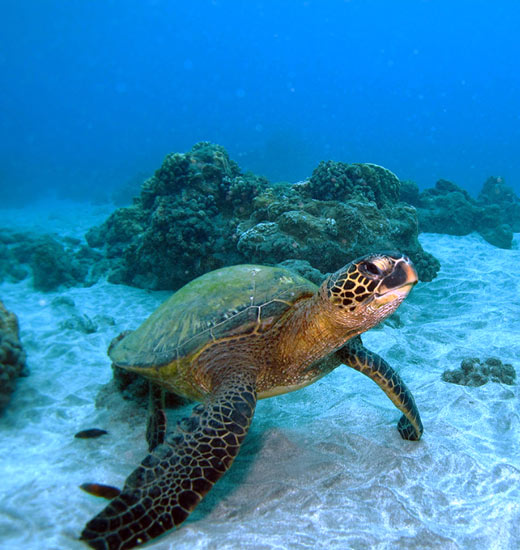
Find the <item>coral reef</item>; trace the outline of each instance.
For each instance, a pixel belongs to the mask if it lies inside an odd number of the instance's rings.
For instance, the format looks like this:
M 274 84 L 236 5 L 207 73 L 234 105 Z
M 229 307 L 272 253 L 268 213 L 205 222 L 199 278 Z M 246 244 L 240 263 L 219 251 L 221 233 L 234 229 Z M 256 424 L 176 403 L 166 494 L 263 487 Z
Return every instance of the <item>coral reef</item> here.
M 339 162 L 329 161 L 320 163 L 313 173 L 308 184 L 308 191 L 314 199 L 346 201 L 356 197 L 376 203 L 378 208 L 382 208 L 388 203 L 396 203 L 399 199 L 400 183 L 397 177 L 390 171 L 380 166 L 373 164 L 347 164 Z
M 520 199 L 514 194 L 513 190 L 504 183 L 502 178 L 490 178 L 485 182 L 477 199 L 473 199 L 469 194 L 455 184 L 445 180 L 439 180 L 433 188 L 427 189 L 420 194 L 416 185 L 411 182 L 402 187 L 400 197 L 402 201 L 407 201 L 417 208 L 419 220 L 419 230 L 423 232 L 446 233 L 456 235 L 466 235 L 474 231 L 478 232 L 485 240 L 497 247 L 508 249 L 512 247 L 513 232 L 520 232 Z
M 87 241 L 92 246 L 103 246 L 107 256 L 111 261 L 109 280 L 117 283 L 121 282 L 145 288 L 162 289 L 176 289 L 194 277 L 221 266 L 240 261 L 231 237 L 237 218 L 249 215 L 252 207 L 252 200 L 267 184 L 266 180 L 251 174 L 243 175 L 222 147 L 200 142 L 187 154 L 170 154 L 152 177 L 144 182 L 140 196 L 134 200 L 134 205 L 116 210 L 102 226 L 91 230 L 87 234 Z
M 32 273 L 33 277 L 33 285 L 36 290 L 47 291 L 55 290 L 61 286 L 78 286 L 92 284 L 97 278 L 97 274 L 92 272 L 92 268 L 102 257 L 98 252 L 83 244 L 77 239 L 47 235 L 35 235 L 28 233 L 12 232 L 3 228 L 0 232 L 0 281 L 19 281 L 24 279 Z
M 116 210 L 101 226 L 93 228 L 87 233 L 87 242 L 94 247 L 101 247 L 107 260 L 109 281 L 154 289 L 176 289 L 195 277 L 220 266 L 247 262 L 275 264 L 287 261 L 308 262 L 308 266 L 296 263 L 316 281 L 353 258 L 374 250 L 399 250 L 409 255 L 415 263 L 422 281 L 432 280 L 439 267 L 438 261 L 422 249 L 417 239 L 418 223 L 415 209 L 399 201 L 400 181 L 389 170 L 373 164 L 348 164 L 330 161 L 320 163 L 308 181 L 292 185 L 271 185 L 265 179 L 249 173 L 243 174 L 222 147 L 204 142 L 196 145 L 187 154 L 171 153 L 152 177 L 145 181 L 134 205 Z
M 490 357 L 483 361 L 477 358 L 467 358 L 462 361 L 460 369 L 450 370 L 446 370 L 442 375 L 442 379 L 447 382 L 467 386 L 481 386 L 490 381 L 512 385 L 516 382 L 516 373 L 514 368 L 511 364 L 503 363 L 498 358 Z
M 0 411 L 5 408 L 15 387 L 16 379 L 22 375 L 26 375 L 26 356 L 20 341 L 18 321 L 16 315 L 5 308 L 4 304 L 0 300 Z
M 323 274 L 337 269 L 339 259 L 343 263 L 370 251 L 385 250 L 399 250 L 409 255 L 416 265 L 421 280 L 428 281 L 435 277 L 439 264 L 431 255 L 423 251 L 417 239 L 417 219 L 415 209 L 403 203 L 388 203 L 380 209 L 376 203 L 357 193 L 347 201 L 310 199 L 306 182 L 284 190 L 269 190 L 255 200 L 255 209 L 252 216 L 237 227 L 237 249 L 249 262 L 277 264 L 287 259 L 306 260 Z

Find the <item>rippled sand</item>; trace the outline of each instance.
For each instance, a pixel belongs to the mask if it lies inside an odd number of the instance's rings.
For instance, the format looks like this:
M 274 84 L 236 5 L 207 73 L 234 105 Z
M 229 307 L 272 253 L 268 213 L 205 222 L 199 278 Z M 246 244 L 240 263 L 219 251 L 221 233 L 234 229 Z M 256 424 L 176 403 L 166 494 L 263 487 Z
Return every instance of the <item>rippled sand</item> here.
M 463 387 L 441 381 L 442 371 L 457 368 L 463 358 L 495 356 L 514 365 L 520 379 L 520 277 L 520 252 L 495 249 L 477 236 L 421 235 L 421 244 L 441 260 L 441 274 L 431 283 L 418 285 L 399 311 L 405 327 L 377 329 L 364 336 L 365 344 L 385 357 L 398 370 L 414 394 L 426 429 L 421 443 L 402 441 L 395 427 L 400 414 L 373 382 L 344 367 L 302 391 L 259 402 L 251 431 L 233 467 L 182 528 L 147 546 L 155 550 L 220 548 L 224 550 L 297 549 L 515 549 L 520 547 L 520 387 L 489 383 L 481 387 Z M 112 377 L 106 349 L 113 335 L 138 325 L 167 295 L 105 283 L 48 294 L 34 292 L 27 282 L 0 285 L 0 298 L 19 315 L 23 341 L 29 356 L 30 377 L 21 379 L 9 407 L 0 420 L 0 547 L 15 550 L 54 550 L 87 548 L 77 540 L 85 522 L 106 504 L 77 489 L 82 482 L 93 481 L 119 486 L 147 452 L 144 439 L 146 412 L 103 392 L 98 409 L 94 404 L 99 391 Z M 65 318 L 84 313 L 97 322 L 98 331 L 90 334 L 60 327 Z M 73 439 L 76 432 L 89 427 L 105 428 L 110 434 L 94 440 Z M 73 298 L 76 307 L 53 306 L 50 301 L 58 295 Z M 55 227 L 70 223 L 59 215 Z M 183 413 L 182 409 L 170 413 L 171 421 Z

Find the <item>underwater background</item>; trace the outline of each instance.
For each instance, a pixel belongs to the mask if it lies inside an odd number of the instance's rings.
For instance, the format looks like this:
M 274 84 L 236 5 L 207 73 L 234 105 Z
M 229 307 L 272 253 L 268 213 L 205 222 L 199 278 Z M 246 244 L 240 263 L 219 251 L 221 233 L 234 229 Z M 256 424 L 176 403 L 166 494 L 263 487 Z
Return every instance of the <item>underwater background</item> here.
M 519 192 L 520 154 L 519 43 L 517 39 L 520 9 L 514 0 L 396 0 L 258 1 L 86 0 L 5 0 L 1 5 L 0 62 L 0 188 L 23 191 L 22 201 L 48 193 L 86 198 L 100 196 L 125 181 L 151 174 L 168 152 L 186 150 L 203 139 L 222 144 L 242 167 L 277 181 L 295 181 L 307 177 L 319 160 L 378 163 L 426 188 L 442 176 L 473 192 L 491 175 L 501 176 Z
M 138 0 L 0 1 L 0 547 L 15 550 L 79 550 L 88 546 L 78 540 L 83 527 L 107 502 L 79 490 L 82 483 L 95 482 L 120 487 L 146 454 L 146 389 L 140 379 L 112 371 L 106 348 L 119 333 L 137 328 L 171 293 L 197 276 L 228 264 L 251 263 L 285 266 L 318 284 L 330 273 L 360 255 L 379 250 L 398 250 L 410 256 L 421 279 L 394 316 L 362 337 L 366 346 L 386 359 L 412 390 L 426 430 L 420 442 L 403 441 L 395 427 L 400 413 L 374 383 L 344 365 L 306 389 L 258 402 L 252 427 L 233 466 L 180 529 L 149 543 L 149 549 L 302 550 L 306 548 L 349 550 L 515 550 L 520 547 L 520 276 L 520 84 L 519 5 L 512 1 L 457 0 L 190 1 Z M 168 417 L 171 426 L 192 409 L 170 397 Z M 97 439 L 79 439 L 73 435 L 90 427 L 108 431 Z

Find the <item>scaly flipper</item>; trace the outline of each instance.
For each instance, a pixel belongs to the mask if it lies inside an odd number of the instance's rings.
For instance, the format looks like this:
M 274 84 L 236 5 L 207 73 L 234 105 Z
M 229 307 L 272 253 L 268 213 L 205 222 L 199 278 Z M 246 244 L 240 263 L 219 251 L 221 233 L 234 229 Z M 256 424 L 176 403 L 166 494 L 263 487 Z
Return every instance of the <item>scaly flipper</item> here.
M 403 439 L 410 440 L 419 440 L 423 432 L 423 428 L 419 413 L 412 394 L 398 374 L 390 366 L 386 361 L 376 354 L 368 350 L 363 346 L 361 337 L 357 336 L 347 342 L 345 346 L 336 352 L 338 359 L 343 363 L 364 374 L 375 381 L 403 414 L 398 423 L 398 429 Z
M 235 363 L 224 370 L 218 369 L 218 376 L 213 377 L 217 382 L 207 402 L 194 407 L 192 415 L 179 422 L 175 432 L 166 436 L 165 442 L 158 444 L 127 479 L 121 494 L 110 502 L 106 508 L 86 525 L 81 537 L 95 550 L 123 550 L 132 548 L 158 536 L 183 522 L 200 501 L 231 465 L 250 426 L 256 403 L 256 372 L 248 365 L 239 365 Z M 150 436 L 149 445 L 153 446 L 154 438 Z

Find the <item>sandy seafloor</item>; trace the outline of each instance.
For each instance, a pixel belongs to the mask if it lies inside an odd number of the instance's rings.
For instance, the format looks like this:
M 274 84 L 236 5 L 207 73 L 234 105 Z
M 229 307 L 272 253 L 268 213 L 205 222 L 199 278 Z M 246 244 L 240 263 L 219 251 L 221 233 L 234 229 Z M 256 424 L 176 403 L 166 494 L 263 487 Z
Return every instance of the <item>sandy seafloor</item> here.
M 422 245 L 442 262 L 440 274 L 432 283 L 418 285 L 399 311 L 405 327 L 377 329 L 365 335 L 365 344 L 385 357 L 398 370 L 414 394 L 426 429 L 420 443 L 403 441 L 395 428 L 400 414 L 372 381 L 344 366 L 307 389 L 259 402 L 253 426 L 233 467 L 181 529 L 146 546 L 152 550 L 383 549 L 520 549 L 520 387 L 490 383 L 481 387 L 466 387 L 442 382 L 442 371 L 459 367 L 462 358 L 495 356 L 514 365 L 520 379 L 520 254 L 517 234 L 515 250 L 496 249 L 474 234 L 466 237 L 426 234 L 420 237 Z M 12 401 L 0 420 L 0 548 L 14 550 L 79 550 L 87 547 L 77 540 L 84 524 L 106 504 L 77 488 L 87 480 L 119 486 L 145 455 L 145 411 L 112 397 L 106 407 L 95 408 L 96 395 L 112 376 L 106 349 L 111 339 L 122 330 L 135 327 L 168 295 L 100 282 L 91 288 L 73 288 L 47 294 L 33 291 L 30 281 L 0 284 L 0 299 L 19 316 L 23 342 L 28 354 L 29 376 L 20 379 Z M 0 212 L 0 226 L 80 235 L 107 216 L 107 208 L 64 205 Z M 56 295 L 73 298 L 76 312 L 96 320 L 99 329 L 91 335 L 59 326 L 75 311 L 50 305 Z M 110 434 L 94 440 L 74 440 L 74 433 L 88 427 L 105 428 Z M 170 412 L 171 420 L 187 411 Z

